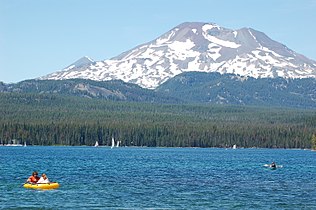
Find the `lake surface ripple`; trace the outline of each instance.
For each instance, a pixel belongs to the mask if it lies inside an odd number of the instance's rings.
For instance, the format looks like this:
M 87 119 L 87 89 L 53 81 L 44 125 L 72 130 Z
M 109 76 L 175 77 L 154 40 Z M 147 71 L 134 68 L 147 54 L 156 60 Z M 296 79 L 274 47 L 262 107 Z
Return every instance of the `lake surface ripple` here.
M 0 147 L 0 209 L 7 209 L 316 209 L 316 152 L 305 150 L 258 149 L 226 149 L 176 148 L 133 148 L 123 147 L 110 149 L 109 147 L 46 147 L 34 146 L 32 147 Z M 50 180 L 59 182 L 60 188 L 56 190 L 41 191 L 25 189 L 21 186 L 33 170 L 47 174 Z M 275 161 L 284 167 L 276 170 L 267 169 L 262 165 Z

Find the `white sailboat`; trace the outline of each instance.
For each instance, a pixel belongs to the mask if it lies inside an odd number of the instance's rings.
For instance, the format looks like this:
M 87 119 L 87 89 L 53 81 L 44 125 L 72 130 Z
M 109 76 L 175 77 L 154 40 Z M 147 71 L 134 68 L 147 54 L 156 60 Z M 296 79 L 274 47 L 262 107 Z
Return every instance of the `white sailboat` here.
M 111 149 L 114 148 L 115 144 L 114 138 L 112 136 L 112 142 Z
M 119 147 L 120 143 L 120 141 L 117 141 L 117 143 L 116 147 Z
M 99 146 L 99 144 L 97 140 L 94 146 L 97 147 Z
M 27 146 L 25 141 L 24 143 L 24 147 L 26 147 Z
M 235 143 L 233 146 L 233 149 L 236 149 L 237 147 Z

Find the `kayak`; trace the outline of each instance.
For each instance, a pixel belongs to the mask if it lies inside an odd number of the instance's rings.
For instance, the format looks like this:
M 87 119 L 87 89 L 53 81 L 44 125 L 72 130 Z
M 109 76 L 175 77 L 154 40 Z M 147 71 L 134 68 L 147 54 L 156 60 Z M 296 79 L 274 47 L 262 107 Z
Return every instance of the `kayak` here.
M 272 170 L 274 170 L 278 168 L 282 168 L 284 166 L 280 165 L 277 165 L 274 167 L 271 166 L 271 164 L 264 164 L 263 166 Z
M 56 182 L 52 182 L 50 183 L 37 183 L 39 184 L 33 183 L 25 183 L 23 186 L 24 188 L 33 189 L 46 190 L 55 189 L 59 187 L 59 184 Z
M 55 189 L 59 187 L 59 184 L 56 182 L 52 182 L 50 183 L 37 183 L 39 184 L 33 183 L 25 183 L 23 186 L 24 188 L 31 189 L 46 190 Z

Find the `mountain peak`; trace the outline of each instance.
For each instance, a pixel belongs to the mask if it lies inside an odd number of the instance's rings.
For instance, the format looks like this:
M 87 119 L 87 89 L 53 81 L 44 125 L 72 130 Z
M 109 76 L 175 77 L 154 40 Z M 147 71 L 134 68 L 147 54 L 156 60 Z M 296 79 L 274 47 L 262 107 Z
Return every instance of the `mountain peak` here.
M 155 88 L 167 80 L 181 73 L 191 71 L 228 73 L 243 76 L 258 78 L 272 78 L 276 77 L 291 78 L 304 78 L 311 77 L 316 78 L 316 62 L 305 57 L 291 50 L 284 45 L 273 40 L 264 33 L 251 28 L 245 28 L 234 30 L 222 27 L 214 23 L 190 22 L 186 22 L 177 26 L 156 39 L 152 41 L 138 46 L 111 59 L 97 62 L 94 62 L 85 57 L 59 72 L 48 75 L 43 78 L 50 79 L 61 79 L 80 78 L 96 80 L 105 80 L 120 79 L 126 82 L 135 83 L 146 88 Z
M 216 23 L 199 22 L 198 22 L 186 22 L 182 23 L 175 27 L 176 28 L 200 28 L 204 26 L 205 25 L 211 25 L 215 27 L 218 26 Z
M 86 66 L 94 63 L 94 60 L 93 60 L 87 56 L 84 56 L 82 57 L 70 65 L 66 67 L 66 69 L 72 66 L 79 68 L 78 67 Z

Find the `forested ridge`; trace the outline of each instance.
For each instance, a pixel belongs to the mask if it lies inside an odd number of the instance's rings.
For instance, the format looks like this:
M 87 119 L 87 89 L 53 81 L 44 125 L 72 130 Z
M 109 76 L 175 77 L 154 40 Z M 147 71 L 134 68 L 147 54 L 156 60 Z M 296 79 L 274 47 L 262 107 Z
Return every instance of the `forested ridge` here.
M 0 93 L 0 144 L 8 144 L 14 139 L 21 143 L 25 142 L 29 145 L 94 145 L 96 140 L 101 145 L 110 145 L 112 136 L 124 146 L 146 146 L 153 147 L 157 146 L 180 147 L 230 147 L 234 144 L 240 147 L 291 148 L 311 148 L 311 140 L 316 128 L 316 110 L 306 110 L 283 108 L 269 108 L 245 106 L 223 105 L 180 105 L 111 101 L 99 99 L 92 99 L 51 94 L 4 93 Z
M 6 93 L 55 94 L 66 96 L 74 96 L 88 98 L 95 98 L 116 101 L 173 104 L 190 104 L 194 103 L 205 104 L 217 104 L 284 107 L 306 109 L 316 109 L 316 78 L 293 79 L 277 78 L 255 78 L 238 76 L 233 74 L 228 74 L 197 72 L 185 72 L 168 80 L 153 90 L 146 89 L 134 84 L 123 82 L 122 80 L 96 81 L 84 79 L 54 80 L 27 80 L 12 84 L 5 84 L 0 82 L 0 92 Z
M 185 72 L 170 79 L 158 87 L 157 90 L 159 93 L 163 93 L 170 98 L 176 98 L 179 96 L 185 96 L 185 100 L 188 102 L 197 102 L 201 103 L 246 105 L 257 106 L 273 106 L 282 107 L 305 108 L 316 109 L 316 79 L 314 78 L 293 79 L 287 78 L 256 78 L 239 76 L 232 74 L 209 73 L 201 72 Z

